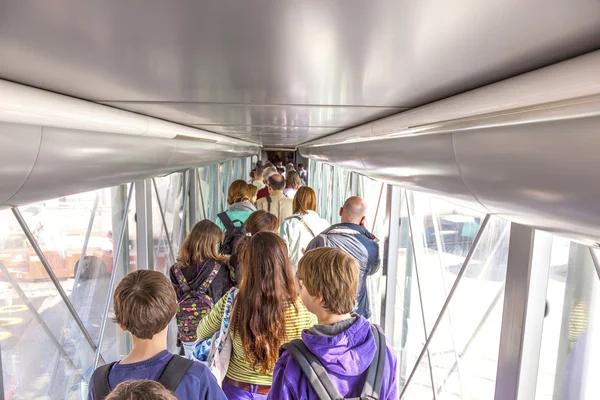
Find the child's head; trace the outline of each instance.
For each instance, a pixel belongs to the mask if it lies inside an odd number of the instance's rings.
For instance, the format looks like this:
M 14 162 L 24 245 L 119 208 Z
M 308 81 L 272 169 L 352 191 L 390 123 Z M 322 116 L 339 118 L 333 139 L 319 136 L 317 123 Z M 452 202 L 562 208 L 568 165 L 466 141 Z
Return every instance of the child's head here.
M 171 283 L 167 277 L 158 271 L 138 270 L 124 277 L 117 287 L 114 294 L 114 311 L 115 315 L 114 322 L 118 323 L 122 329 L 129 331 L 132 335 L 139 339 L 151 339 L 157 334 L 165 330 L 169 323 L 174 317 L 177 311 L 177 299 L 175 291 Z
M 296 275 L 301 284 L 300 294 L 303 302 L 309 311 L 317 315 L 322 312 L 339 315 L 348 314 L 354 309 L 358 287 L 359 273 L 359 265 L 355 258 L 342 250 L 335 248 L 320 248 L 307 252 L 300 260 Z
M 120 383 L 106 398 L 106 400 L 137 400 L 141 399 L 150 400 L 176 400 L 177 398 L 174 394 L 158 382 L 150 380 L 130 380 Z
M 263 210 L 259 210 L 252 213 L 248 218 L 244 224 L 244 231 L 251 236 L 259 232 L 263 231 L 267 231 L 277 233 L 279 225 L 277 217 Z
M 201 261 L 210 259 L 217 260 L 223 260 L 219 253 L 219 246 L 224 238 L 224 234 L 216 224 L 209 220 L 202 220 L 194 225 L 192 229 L 185 239 L 180 249 L 177 259 L 177 266 L 184 267 L 197 264 Z

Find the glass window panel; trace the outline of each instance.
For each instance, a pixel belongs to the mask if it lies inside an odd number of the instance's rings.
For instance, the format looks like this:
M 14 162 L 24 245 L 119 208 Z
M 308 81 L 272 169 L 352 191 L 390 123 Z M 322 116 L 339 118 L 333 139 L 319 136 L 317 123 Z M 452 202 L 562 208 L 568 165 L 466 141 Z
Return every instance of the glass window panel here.
M 407 191 L 411 214 L 410 218 L 412 231 L 415 239 L 415 255 L 421 278 L 421 288 L 426 318 L 427 332 L 430 331 L 443 305 L 478 231 L 484 215 L 430 196 L 425 194 Z M 477 268 L 482 268 L 482 262 L 475 257 L 468 273 L 477 275 Z
M 2 354 L 2 366 L 6 395 L 15 398 L 63 398 L 79 386 L 93 356 L 92 350 L 39 260 L 31 245 L 22 236 L 10 209 L 0 212 L 3 231 L 0 254 L 0 274 L 2 278 L 0 297 L 0 342 Z M 59 229 L 45 233 L 40 227 L 35 235 L 47 235 L 44 241 L 48 259 L 54 271 L 62 274 L 60 283 L 68 296 L 74 293 L 73 265 L 68 265 L 66 251 L 64 238 L 54 236 L 55 232 L 65 233 Z M 48 222 L 49 209 L 65 218 L 55 207 L 56 203 L 50 201 L 45 205 L 39 207 L 43 224 Z M 93 281 L 80 283 L 97 290 L 99 282 Z M 94 327 L 91 318 L 81 319 L 88 328 Z M 34 206 L 29 206 L 32 213 Z
M 437 329 L 429 347 L 431 355 L 436 392 L 443 398 L 456 398 L 458 392 L 463 399 L 482 399 L 493 398 L 494 394 L 502 318 L 504 288 L 509 241 L 510 225 L 507 221 L 492 217 L 466 270 L 454 293 L 446 313 Z
M 572 243 L 554 236 L 547 293 L 547 311 L 544 323 L 537 382 L 536 399 L 566 399 L 573 400 L 597 398 L 600 383 L 596 377 L 600 350 L 598 336 L 595 332 L 600 317 L 599 290 L 598 276 L 589 248 L 583 245 Z

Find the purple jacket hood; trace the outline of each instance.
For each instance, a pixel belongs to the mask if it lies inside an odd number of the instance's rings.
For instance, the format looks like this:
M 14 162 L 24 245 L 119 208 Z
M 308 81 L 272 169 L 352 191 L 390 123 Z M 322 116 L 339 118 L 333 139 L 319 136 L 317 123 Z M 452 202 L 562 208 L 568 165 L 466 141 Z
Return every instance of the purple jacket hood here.
M 360 317 L 344 331 L 334 336 L 321 336 L 313 333 L 309 330 L 302 333 L 302 339 L 311 352 L 319 359 L 326 369 L 332 382 L 343 397 L 358 397 L 363 389 L 366 370 L 372 361 L 376 351 L 376 346 L 370 323 L 364 317 Z M 298 366 L 289 352 L 285 351 L 276 363 L 272 384 L 268 399 L 279 400 L 302 400 L 318 398 L 311 385 Z M 386 344 L 386 362 L 384 367 L 382 387 L 379 399 L 384 400 L 396 400 L 398 396 L 396 379 L 397 359 L 390 346 Z
M 328 371 L 344 376 L 354 376 L 359 375 L 366 371 L 374 357 L 376 350 L 375 341 L 371 331 L 370 324 L 366 319 L 359 317 L 355 323 L 343 332 L 335 337 L 319 336 L 310 333 L 307 331 L 302 332 L 302 339 L 311 352 L 318 358 Z

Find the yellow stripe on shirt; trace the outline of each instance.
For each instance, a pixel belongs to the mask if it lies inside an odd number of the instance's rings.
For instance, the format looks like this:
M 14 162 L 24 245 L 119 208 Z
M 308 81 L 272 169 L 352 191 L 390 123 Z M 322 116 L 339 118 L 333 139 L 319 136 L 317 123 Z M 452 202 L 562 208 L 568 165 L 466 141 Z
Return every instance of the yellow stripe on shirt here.
M 263 374 L 258 370 L 253 369 L 247 361 L 240 335 L 230 330 L 232 341 L 232 352 L 229 367 L 226 375 L 235 380 L 248 383 L 271 386 L 273 373 Z M 292 303 L 288 302 L 285 309 L 286 337 L 281 339 L 290 341 L 301 337 L 302 330 L 307 329 L 313 326 L 317 323 L 317 318 L 306 309 L 300 300 L 296 302 L 298 313 Z M 205 339 L 209 338 L 220 329 L 221 324 L 224 313 L 227 295 L 221 298 L 207 316 L 200 321 L 197 330 L 197 335 L 199 339 Z

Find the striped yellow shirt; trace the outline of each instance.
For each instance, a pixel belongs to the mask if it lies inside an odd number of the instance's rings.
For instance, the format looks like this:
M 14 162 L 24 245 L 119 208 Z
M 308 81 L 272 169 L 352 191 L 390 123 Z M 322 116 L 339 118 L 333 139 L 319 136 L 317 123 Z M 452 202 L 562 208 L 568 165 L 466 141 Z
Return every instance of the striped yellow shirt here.
M 271 386 L 273 377 L 272 372 L 267 374 L 261 374 L 259 370 L 252 369 L 250 365 L 246 360 L 240 335 L 230 330 L 232 342 L 232 352 L 229 367 L 226 375 L 235 380 L 248 383 Z M 302 330 L 307 329 L 313 326 L 317 323 L 317 318 L 307 310 L 300 300 L 297 301 L 298 313 L 291 302 L 286 305 L 285 314 L 287 340 L 290 341 L 301 337 Z M 224 313 L 227 296 L 226 294 L 213 308 L 210 313 L 200 321 L 197 330 L 197 335 L 199 339 L 205 339 L 209 338 L 220 329 L 221 324 Z

